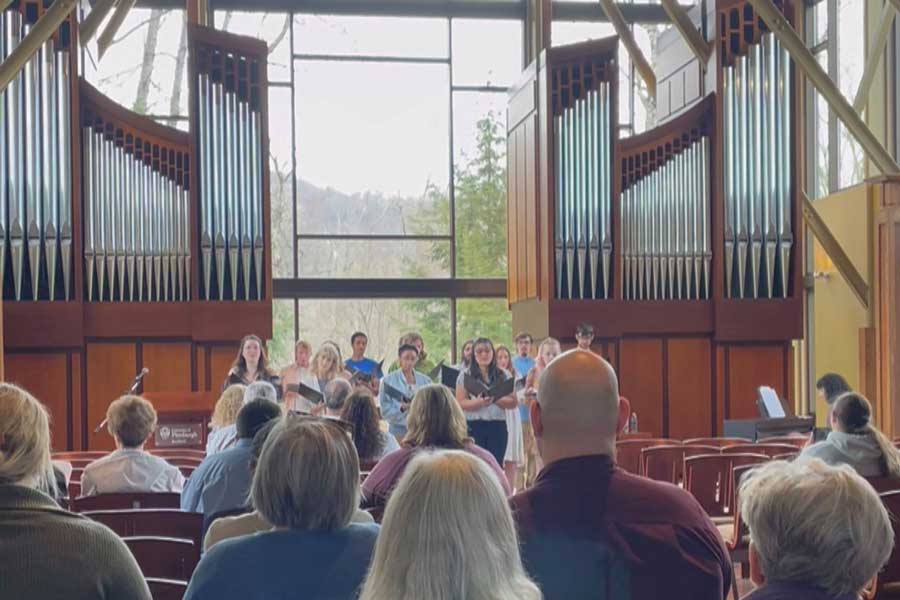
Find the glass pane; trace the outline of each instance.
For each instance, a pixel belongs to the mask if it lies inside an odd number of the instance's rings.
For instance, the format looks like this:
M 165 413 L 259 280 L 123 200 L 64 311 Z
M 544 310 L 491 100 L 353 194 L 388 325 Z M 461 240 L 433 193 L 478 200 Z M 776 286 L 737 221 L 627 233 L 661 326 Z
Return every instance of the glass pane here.
M 453 85 L 477 85 L 510 86 L 518 80 L 522 70 L 523 51 L 522 46 L 522 21 L 454 19 L 452 23 L 453 47 Z
M 865 177 L 865 155 L 861 147 L 856 140 L 844 126 L 840 121 L 838 127 L 839 137 L 838 141 L 839 161 L 839 179 L 838 184 L 841 189 L 855 185 L 863 181 Z
M 299 324 L 300 338 L 307 340 L 317 349 L 325 340 L 333 340 L 340 346 L 344 359 L 350 355 L 349 335 L 356 330 L 366 332 L 369 342 L 366 355 L 378 361 L 384 358 L 386 367 L 395 361 L 399 338 L 408 331 L 417 331 L 423 336 L 427 357 L 434 364 L 443 358 L 449 363 L 450 331 L 450 304 L 448 299 L 376 299 L 316 300 L 299 300 Z M 336 332 L 343 336 L 336 340 Z
M 814 37 L 813 46 L 823 42 L 827 39 L 828 25 L 828 0 L 820 0 L 815 6 L 813 10 L 814 28 Z
M 865 0 L 838 0 L 838 86 L 847 100 L 853 102 L 863 73 L 865 60 Z M 851 134 L 839 123 L 838 146 L 840 171 L 837 184 L 842 188 L 857 184 L 863 180 L 865 175 L 865 158 L 861 148 Z
M 293 277 L 294 236 L 293 227 L 294 218 L 293 209 L 293 177 L 291 135 L 283 135 L 284 123 L 289 123 L 292 117 L 290 88 L 270 87 L 268 91 L 269 105 L 270 181 L 273 275 L 277 278 Z
M 828 143 L 829 107 L 824 98 L 810 87 L 811 92 L 815 98 L 815 112 L 813 122 L 815 129 L 814 167 L 815 171 L 814 176 L 815 185 L 813 191 L 814 197 L 819 198 L 829 195 L 829 147 Z M 827 51 L 821 51 L 816 57 L 820 65 L 827 69 Z
M 507 277 L 506 236 L 506 147 L 504 106 L 505 94 L 459 93 L 454 95 L 455 196 L 457 253 L 457 277 Z
M 188 116 L 188 106 L 186 16 L 185 10 L 168 10 L 133 8 L 127 15 L 117 35 L 102 60 L 98 60 L 95 40 L 88 47 L 83 63 L 84 77 L 104 94 L 124 107 L 141 114 Z M 189 123 L 173 121 L 165 124 L 186 130 Z
M 460 347 L 465 340 L 480 337 L 489 337 L 495 345 L 505 345 L 515 353 L 512 330 L 511 313 L 508 309 L 506 298 L 469 298 L 457 300 L 457 337 Z
M 277 370 L 293 362 L 293 350 L 295 329 L 294 318 L 294 300 L 282 300 L 273 300 L 273 339 L 269 340 L 267 344 L 268 359 L 272 367 Z
M 258 38 L 267 43 L 269 53 L 268 62 L 268 80 L 286 82 L 290 80 L 290 64 L 291 60 L 290 37 L 290 15 L 283 13 L 270 13 L 227 11 L 215 11 L 215 18 L 216 28 L 227 32 Z
M 553 21 L 551 28 L 551 42 L 553 46 L 571 44 L 588 40 L 607 37 L 615 35 L 615 31 L 612 25 L 608 23 Z
M 448 58 L 448 21 L 444 18 L 414 18 L 320 15 L 301 14 L 294 16 L 295 52 L 302 54 L 357 55 L 404 57 Z
M 635 79 L 634 128 L 634 133 L 641 133 L 656 126 L 657 121 L 656 112 L 656 101 L 648 92 L 647 87 L 643 79 L 636 75 Z M 652 67 L 657 71 L 658 43 L 659 37 L 666 27 L 659 24 L 643 24 L 633 28 L 636 41 L 643 53 L 651 62 Z
M 440 278 L 450 277 L 450 242 L 442 240 L 358 240 L 336 239 L 299 239 L 299 276 L 315 278 Z
M 299 230 L 304 233 L 329 234 L 359 233 L 364 234 L 449 233 L 449 217 L 437 208 L 447 191 L 449 174 L 449 134 L 448 67 L 444 65 L 396 64 L 320 61 L 296 61 L 296 122 Z

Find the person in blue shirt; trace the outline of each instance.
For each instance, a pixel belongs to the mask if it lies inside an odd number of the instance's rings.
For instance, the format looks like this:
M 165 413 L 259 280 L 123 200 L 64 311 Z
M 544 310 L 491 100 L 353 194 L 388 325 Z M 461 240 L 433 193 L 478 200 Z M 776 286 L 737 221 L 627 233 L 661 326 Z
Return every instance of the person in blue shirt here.
M 282 413 L 281 408 L 273 401 L 262 399 L 254 399 L 244 405 L 237 415 L 236 428 L 238 440 L 231 448 L 206 457 L 188 480 L 181 495 L 181 510 L 188 512 L 202 512 L 204 516 L 204 524 L 211 522 L 211 517 L 217 513 L 247 506 L 251 480 L 252 441 L 255 434 L 269 421 L 281 417 Z
M 517 393 L 518 405 L 521 419 L 524 455 L 524 465 L 520 469 L 515 481 L 510 483 L 518 490 L 524 489 L 525 485 L 533 480 L 536 468 L 537 451 L 529 417 L 529 409 L 523 398 Z M 535 360 L 531 355 L 533 343 L 532 334 L 522 331 L 515 336 L 516 356 L 512 359 L 516 380 L 525 378 L 535 365 Z
M 188 600 L 262 600 L 295 598 L 309 600 L 355 600 L 363 583 L 379 531 L 378 524 L 351 523 L 360 501 L 359 466 L 356 447 L 339 422 L 329 419 L 295 415 L 288 415 L 274 426 L 263 446 L 253 478 L 251 492 L 252 503 L 263 519 L 274 527 L 270 530 L 228 539 L 215 544 L 203 557 L 193 575 L 184 598 Z
M 391 372 L 381 380 L 379 399 L 382 418 L 389 423 L 389 432 L 402 441 L 407 432 L 407 412 L 410 404 L 398 400 L 387 393 L 390 387 L 411 399 L 419 388 L 432 383 L 429 377 L 415 369 L 419 356 L 418 348 L 410 343 L 399 346 L 398 355 L 399 368 Z
M 363 381 L 375 395 L 378 392 L 380 380 L 383 376 L 382 365 L 372 359 L 365 357 L 368 341 L 367 335 L 359 330 L 351 335 L 351 340 L 352 356 L 345 361 L 345 366 L 353 376 L 358 372 L 368 377 Z

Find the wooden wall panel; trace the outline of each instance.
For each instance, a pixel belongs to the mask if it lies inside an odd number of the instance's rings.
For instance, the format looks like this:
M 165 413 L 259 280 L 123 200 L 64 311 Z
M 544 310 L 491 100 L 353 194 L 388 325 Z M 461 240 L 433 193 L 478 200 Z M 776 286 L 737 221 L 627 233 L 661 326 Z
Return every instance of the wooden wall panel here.
M 507 225 L 508 233 L 507 241 L 508 249 L 508 262 L 507 297 L 510 304 L 519 300 L 517 291 L 518 279 L 518 252 L 517 237 L 518 227 L 517 223 L 520 213 L 518 199 L 516 170 L 517 172 L 517 157 L 518 139 L 514 129 L 508 136 L 507 141 L 507 196 L 508 204 L 507 217 L 508 221 Z
M 72 396 L 72 414 L 71 416 L 73 437 L 71 449 L 76 450 L 85 449 L 87 442 L 84 404 L 83 400 L 84 398 L 82 386 L 83 381 L 82 376 L 82 356 L 80 352 L 71 352 Z
M 53 352 L 51 353 L 6 353 L 4 357 L 6 380 L 26 389 L 46 407 L 50 415 L 51 423 L 51 447 L 55 450 L 65 450 L 68 446 L 67 428 L 70 417 L 68 409 L 70 380 L 67 374 L 68 356 L 67 352 Z
M 101 431 L 95 434 L 93 430 L 104 418 L 109 404 L 124 392 L 137 372 L 137 349 L 134 343 L 97 343 L 86 344 L 86 365 L 88 449 L 114 449 L 114 442 L 106 431 Z
M 191 391 L 191 344 L 187 342 L 154 342 L 142 344 L 142 367 L 150 368 L 150 372 L 143 381 L 143 392 Z
M 526 224 L 526 231 L 524 252 L 526 256 L 527 269 L 526 274 L 526 297 L 530 299 L 538 297 L 538 241 L 537 234 L 538 228 L 536 191 L 538 178 L 536 154 L 537 142 L 538 115 L 536 113 L 525 122 L 526 148 L 525 166 L 526 170 L 525 206 Z
M 668 401 L 668 436 L 678 438 L 685 438 L 707 436 L 712 433 L 711 429 L 713 393 L 713 379 L 711 371 L 711 341 L 706 338 L 672 338 L 667 341 L 667 358 L 666 381 Z
M 783 345 L 739 345 L 726 348 L 727 390 L 727 414 L 729 419 L 756 418 L 760 415 L 756 404 L 758 387 L 765 385 L 774 388 L 780 398 L 787 398 L 791 391 L 788 387 L 786 368 L 787 360 L 785 353 L 787 348 Z
M 713 435 L 720 435 L 723 431 L 723 420 L 729 417 L 726 411 L 726 401 L 725 403 L 726 391 L 725 360 L 725 347 L 716 345 L 715 381 L 714 424 Z
M 202 346 L 194 346 L 196 370 L 197 370 L 196 379 L 196 389 L 199 391 L 207 390 L 206 381 L 208 367 L 207 362 L 206 348 Z
M 527 220 L 527 181 L 529 177 L 527 170 L 527 158 L 529 151 L 525 127 L 524 123 L 516 129 L 516 156 L 517 166 L 516 170 L 517 186 L 517 208 L 518 212 L 517 223 L 517 295 L 519 299 L 527 299 L 527 288 L 526 284 L 527 276 Z
M 234 360 L 238 350 L 238 343 L 233 346 L 212 346 L 211 349 L 209 369 L 210 369 L 210 385 L 209 390 L 219 392 L 221 387 Z
M 663 342 L 659 339 L 623 339 L 619 344 L 619 368 L 620 394 L 630 401 L 632 409 L 638 416 L 640 431 L 649 432 L 656 436 L 664 435 L 663 406 L 664 393 L 663 386 Z

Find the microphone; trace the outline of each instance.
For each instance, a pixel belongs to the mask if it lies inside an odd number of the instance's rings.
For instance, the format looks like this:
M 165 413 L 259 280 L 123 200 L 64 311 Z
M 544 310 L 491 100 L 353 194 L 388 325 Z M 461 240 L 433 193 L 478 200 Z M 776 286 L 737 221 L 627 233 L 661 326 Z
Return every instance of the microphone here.
M 134 394 L 145 376 L 150 373 L 150 368 L 144 367 L 135 377 L 132 382 L 132 384 L 125 393 L 128 394 Z M 109 419 L 104 418 L 98 426 L 94 430 L 94 434 L 99 433 L 106 425 Z

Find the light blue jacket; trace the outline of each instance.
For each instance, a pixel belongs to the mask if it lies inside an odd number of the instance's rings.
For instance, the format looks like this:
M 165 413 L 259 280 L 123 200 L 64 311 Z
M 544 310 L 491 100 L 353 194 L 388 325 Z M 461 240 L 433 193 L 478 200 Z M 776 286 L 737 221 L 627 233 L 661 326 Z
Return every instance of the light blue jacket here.
M 400 437 L 405 436 L 407 429 L 406 423 L 407 419 L 407 412 L 400 411 L 400 403 L 388 396 L 385 390 L 385 386 L 393 387 L 409 397 L 412 398 L 417 390 L 424 386 L 433 383 L 427 375 L 414 370 L 416 383 L 413 387 L 408 384 L 402 371 L 398 369 L 390 373 L 381 380 L 379 398 L 382 418 L 388 422 L 390 434 Z

